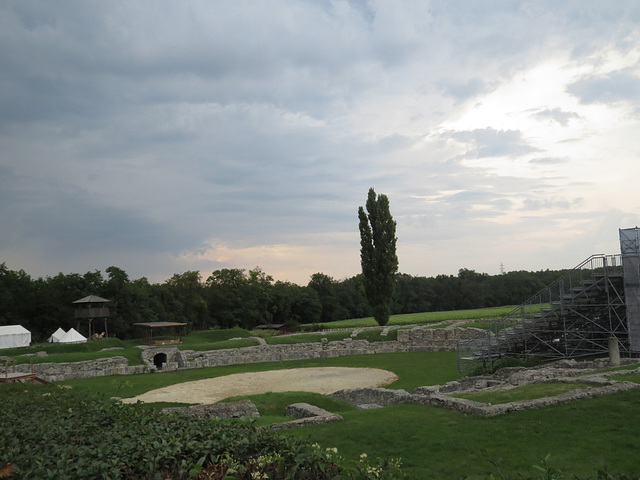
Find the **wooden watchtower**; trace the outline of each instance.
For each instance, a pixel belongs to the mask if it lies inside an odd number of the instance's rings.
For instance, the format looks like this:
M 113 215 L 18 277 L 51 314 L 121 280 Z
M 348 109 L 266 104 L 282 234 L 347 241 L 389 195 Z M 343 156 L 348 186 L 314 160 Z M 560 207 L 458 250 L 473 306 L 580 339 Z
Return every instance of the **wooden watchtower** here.
M 93 335 L 92 326 L 93 320 L 102 319 L 104 320 L 104 332 L 106 337 L 108 337 L 107 320 L 109 316 L 109 309 L 105 304 L 111 301 L 94 295 L 90 295 L 73 302 L 77 307 L 75 311 L 74 318 L 78 319 L 77 330 L 80 330 L 79 325 L 79 319 L 88 319 L 88 339 Z

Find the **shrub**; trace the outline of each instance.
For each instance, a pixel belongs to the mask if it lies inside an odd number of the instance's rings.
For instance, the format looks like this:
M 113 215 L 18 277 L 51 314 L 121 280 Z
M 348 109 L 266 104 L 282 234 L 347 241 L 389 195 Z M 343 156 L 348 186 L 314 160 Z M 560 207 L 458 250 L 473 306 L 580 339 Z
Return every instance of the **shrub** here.
M 3 414 L 0 420 L 0 472 L 6 472 L 14 478 L 89 479 L 185 479 L 189 478 L 230 479 L 268 478 L 273 479 L 307 479 L 368 478 L 357 472 L 346 472 L 328 452 L 291 437 L 276 435 L 267 430 L 255 428 L 251 423 L 238 420 L 209 422 L 196 417 L 160 414 L 140 404 L 128 405 L 57 387 L 18 384 L 3 386 Z M 379 472 L 389 478 L 389 468 Z

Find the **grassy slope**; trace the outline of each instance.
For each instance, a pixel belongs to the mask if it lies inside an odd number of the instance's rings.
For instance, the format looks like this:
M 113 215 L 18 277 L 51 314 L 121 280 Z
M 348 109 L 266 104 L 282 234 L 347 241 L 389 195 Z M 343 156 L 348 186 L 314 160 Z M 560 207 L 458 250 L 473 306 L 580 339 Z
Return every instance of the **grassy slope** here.
M 401 325 L 424 324 L 435 323 L 443 321 L 475 319 L 491 319 L 498 318 L 511 312 L 516 306 L 502 306 L 498 307 L 466 310 L 431 312 L 395 315 L 391 316 L 388 325 Z M 321 326 L 328 328 L 351 328 L 371 326 L 378 326 L 372 316 L 366 318 L 345 320 L 325 323 Z

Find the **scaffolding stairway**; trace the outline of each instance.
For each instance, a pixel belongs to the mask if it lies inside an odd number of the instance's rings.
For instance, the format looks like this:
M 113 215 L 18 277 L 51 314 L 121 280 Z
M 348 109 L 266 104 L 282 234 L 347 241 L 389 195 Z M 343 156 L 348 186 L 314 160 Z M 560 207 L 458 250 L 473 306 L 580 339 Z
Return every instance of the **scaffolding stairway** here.
M 459 342 L 457 347 L 459 371 L 470 375 L 493 370 L 501 360 L 511 357 L 524 358 L 537 357 L 546 360 L 583 357 L 608 353 L 609 337 L 618 337 L 621 352 L 628 351 L 628 337 L 624 291 L 624 279 L 621 255 L 593 255 L 495 322 L 488 328 L 473 338 Z

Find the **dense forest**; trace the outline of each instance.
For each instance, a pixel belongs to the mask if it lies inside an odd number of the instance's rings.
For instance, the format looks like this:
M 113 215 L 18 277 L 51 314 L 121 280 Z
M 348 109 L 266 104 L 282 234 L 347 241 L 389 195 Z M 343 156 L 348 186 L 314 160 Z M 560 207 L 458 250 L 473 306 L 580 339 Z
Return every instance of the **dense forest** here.
M 314 273 L 306 286 L 275 280 L 259 268 L 250 270 L 236 269 L 216 270 L 205 279 L 198 270 L 176 274 L 162 284 L 150 283 L 145 277 L 131 280 L 125 271 L 115 266 L 108 267 L 104 274 L 98 270 L 82 274 L 72 273 L 34 279 L 22 270 L 14 271 L 2 263 L 0 267 L 0 325 L 21 324 L 32 332 L 33 341 L 43 341 L 58 328 L 78 328 L 85 334 L 88 326 L 74 319 L 74 301 L 89 295 L 96 295 L 110 300 L 109 335 L 130 339 L 134 333 L 132 325 L 137 322 L 164 321 L 186 322 L 189 329 L 227 328 L 236 326 L 251 329 L 258 325 L 275 323 L 294 326 L 372 316 L 365 298 L 362 275 L 336 280 L 322 273 Z M 421 277 L 398 273 L 392 310 L 393 314 L 466 309 L 519 304 L 560 276 L 563 272 L 550 270 L 536 272 L 516 271 L 492 276 L 462 268 L 457 275 L 439 275 L 435 277 Z

